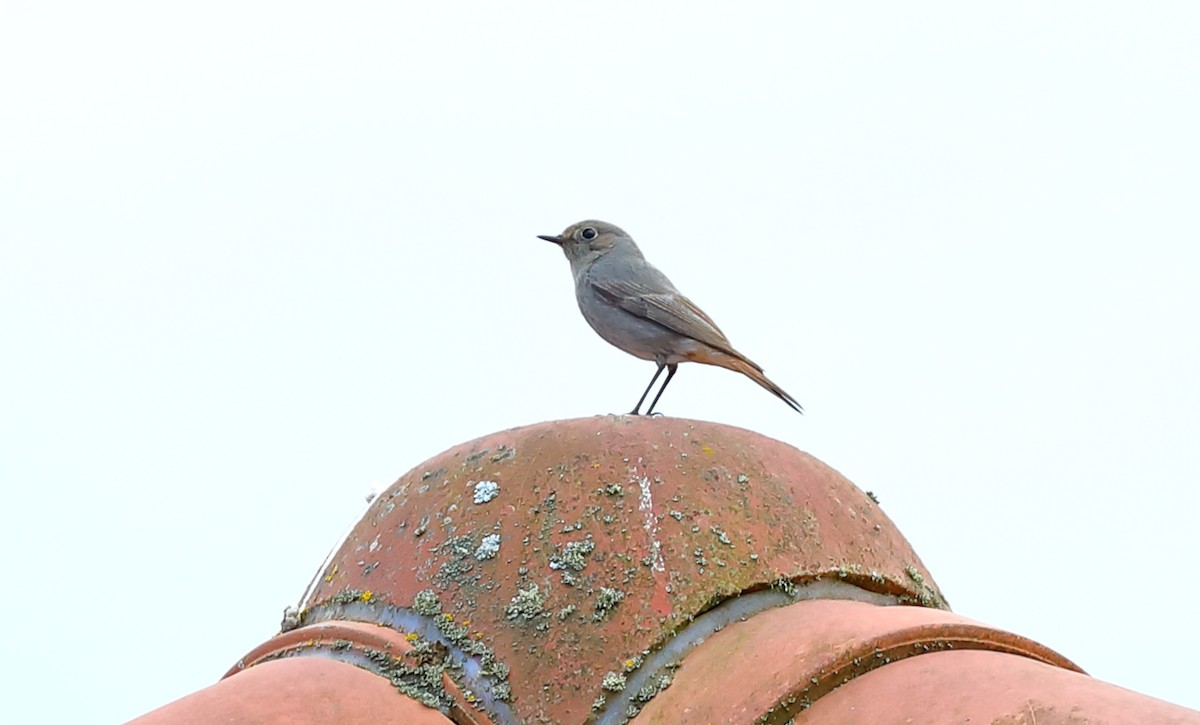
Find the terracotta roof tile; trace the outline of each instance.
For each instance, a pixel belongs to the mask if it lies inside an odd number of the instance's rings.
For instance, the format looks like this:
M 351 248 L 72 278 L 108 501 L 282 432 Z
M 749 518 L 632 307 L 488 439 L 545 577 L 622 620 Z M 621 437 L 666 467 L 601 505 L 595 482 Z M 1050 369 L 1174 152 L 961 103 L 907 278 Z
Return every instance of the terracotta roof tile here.
M 788 445 L 737 428 L 681 419 L 613 416 L 547 423 L 496 433 L 451 449 L 412 469 L 379 497 L 319 573 L 292 628 L 249 653 L 221 683 L 158 711 L 270 713 L 277 696 L 264 696 L 261 712 L 239 692 L 278 692 L 283 683 L 262 680 L 278 671 L 296 704 L 311 703 L 309 723 L 358 722 L 321 715 L 325 701 L 341 697 L 353 713 L 371 712 L 390 719 L 398 708 L 420 708 L 429 722 L 625 722 L 811 722 L 956 722 L 969 710 L 973 723 L 1023 715 L 1026 704 L 1043 725 L 1057 715 L 1091 707 L 1099 719 L 1124 712 L 1184 719 L 1136 721 L 1200 723 L 1200 715 L 1089 679 L 1064 658 L 1039 644 L 954 615 L 919 558 L 874 501 L 831 468 Z M 311 667 L 313 675 L 290 674 L 285 668 Z
M 134 720 L 137 725 L 189 725 L 236 723 L 240 725 L 296 725 L 318 723 L 349 725 L 375 725 L 381 722 L 401 722 L 411 725 L 448 725 L 451 721 L 442 714 L 398 693 L 387 680 L 360 668 L 327 659 L 304 657 L 269 661 L 176 701 Z

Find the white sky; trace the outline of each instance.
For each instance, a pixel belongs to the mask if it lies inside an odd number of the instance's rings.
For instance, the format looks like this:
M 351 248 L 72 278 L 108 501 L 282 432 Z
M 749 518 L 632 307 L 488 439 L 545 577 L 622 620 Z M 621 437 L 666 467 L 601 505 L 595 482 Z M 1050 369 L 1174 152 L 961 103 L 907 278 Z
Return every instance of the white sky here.
M 959 613 L 1032 637 L 1073 659 L 1097 677 L 1197 709 L 1196 551 L 1200 228 L 1200 7 L 1193 3 L 809 4 L 602 3 L 222 4 L 5 2 L 0 8 L 0 463 L 3 547 L 10 552 L 0 602 L 6 712 L 17 722 L 109 722 L 132 717 L 207 685 L 277 628 L 283 606 L 296 600 L 369 491 L 456 443 L 519 424 L 629 410 L 654 369 L 597 339 L 578 314 L 565 258 L 536 236 L 591 216 L 616 223 L 809 412 L 803 418 L 737 374 L 685 365 L 659 405 L 663 412 L 751 428 L 809 451 L 879 496 Z

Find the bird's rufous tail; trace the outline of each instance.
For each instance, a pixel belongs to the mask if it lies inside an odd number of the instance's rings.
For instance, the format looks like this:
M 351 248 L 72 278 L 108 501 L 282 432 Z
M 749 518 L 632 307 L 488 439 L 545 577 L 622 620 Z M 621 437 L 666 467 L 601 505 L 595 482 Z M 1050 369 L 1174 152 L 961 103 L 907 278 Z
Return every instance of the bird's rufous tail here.
M 697 362 L 723 367 L 743 374 L 782 400 L 793 409 L 802 414 L 804 409 L 793 397 L 764 375 L 760 368 L 752 362 L 745 358 L 727 354 L 717 350 L 708 349 L 688 355 L 688 359 Z

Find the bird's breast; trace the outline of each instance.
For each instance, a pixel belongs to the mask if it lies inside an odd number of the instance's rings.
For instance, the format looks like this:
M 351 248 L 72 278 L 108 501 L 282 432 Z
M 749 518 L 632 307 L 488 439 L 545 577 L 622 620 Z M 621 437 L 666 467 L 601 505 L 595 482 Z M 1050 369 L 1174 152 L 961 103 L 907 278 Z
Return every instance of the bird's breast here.
M 634 314 L 603 297 L 591 285 L 585 284 L 577 287 L 577 299 L 581 312 L 588 323 L 597 334 L 612 345 L 639 358 L 658 361 L 679 356 L 682 352 L 679 348 L 685 338 L 663 326 Z

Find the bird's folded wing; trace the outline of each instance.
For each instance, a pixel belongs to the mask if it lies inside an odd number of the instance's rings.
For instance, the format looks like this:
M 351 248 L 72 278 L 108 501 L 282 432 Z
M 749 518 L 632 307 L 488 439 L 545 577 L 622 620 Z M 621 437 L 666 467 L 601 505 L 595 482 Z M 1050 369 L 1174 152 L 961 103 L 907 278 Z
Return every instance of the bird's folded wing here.
M 589 280 L 595 290 L 605 299 L 630 313 L 652 321 L 678 333 L 696 340 L 749 363 L 756 368 L 762 369 L 734 349 L 729 341 L 713 320 L 688 298 L 676 292 L 663 293 L 653 291 L 638 283 L 627 280 Z

